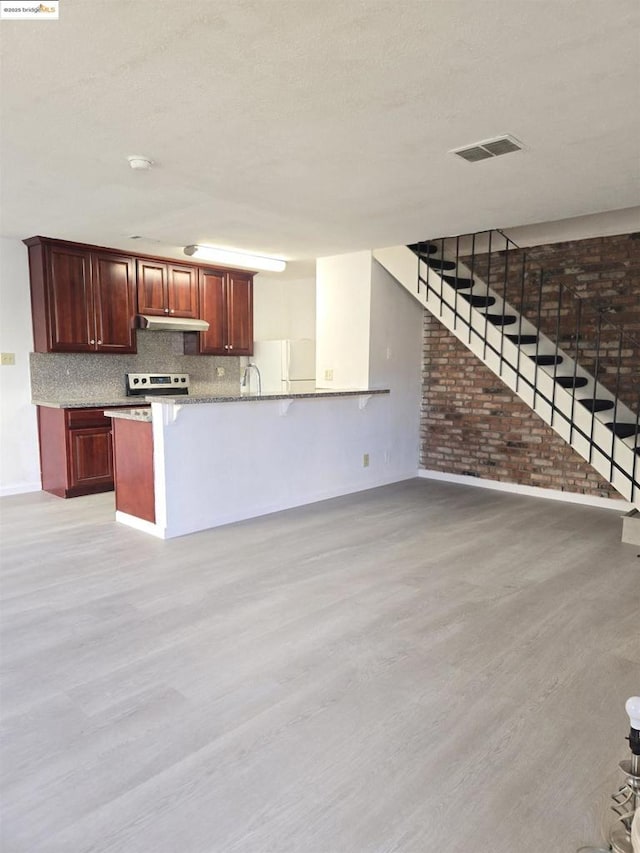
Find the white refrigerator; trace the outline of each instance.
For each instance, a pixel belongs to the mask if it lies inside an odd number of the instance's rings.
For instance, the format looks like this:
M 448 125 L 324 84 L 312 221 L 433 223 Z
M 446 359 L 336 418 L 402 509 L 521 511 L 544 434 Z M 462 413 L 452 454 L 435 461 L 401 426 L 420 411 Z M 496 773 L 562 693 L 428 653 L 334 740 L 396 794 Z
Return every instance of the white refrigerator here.
M 262 390 L 263 394 L 297 393 L 315 390 L 315 341 L 310 339 L 266 340 L 254 342 L 254 354 L 252 360 L 260 370 Z

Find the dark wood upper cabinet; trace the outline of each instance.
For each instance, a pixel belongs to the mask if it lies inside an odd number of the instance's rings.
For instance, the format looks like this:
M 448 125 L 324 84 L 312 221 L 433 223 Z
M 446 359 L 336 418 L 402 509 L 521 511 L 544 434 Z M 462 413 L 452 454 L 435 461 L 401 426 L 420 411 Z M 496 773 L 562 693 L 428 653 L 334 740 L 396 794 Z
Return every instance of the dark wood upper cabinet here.
M 167 285 L 169 314 L 179 317 L 197 319 L 199 315 L 198 283 L 197 268 L 183 265 L 167 264 Z
M 252 273 L 224 270 L 210 270 L 200 269 L 199 277 L 200 318 L 209 322 L 209 330 L 205 332 L 185 334 L 185 352 L 189 354 L 218 355 L 251 355 L 253 350 Z
M 90 268 L 90 253 L 52 246 L 46 246 L 42 257 L 48 286 L 44 304 L 48 309 L 49 326 L 41 330 L 46 340 L 44 350 L 62 352 L 93 351 L 95 346 L 91 342 L 94 329 L 93 304 Z
M 253 314 L 252 299 L 253 289 L 252 285 L 253 275 L 234 272 L 229 272 L 227 279 L 227 339 L 230 354 L 237 355 L 251 355 L 253 351 Z
M 185 353 L 211 355 L 251 355 L 253 350 L 253 273 L 228 269 L 217 269 L 140 255 L 132 256 L 113 249 L 36 236 L 25 240 L 29 254 L 34 344 L 35 352 L 73 352 L 136 353 L 136 313 L 208 320 L 209 330 L 203 333 L 184 333 Z
M 139 314 L 158 315 L 169 314 L 167 296 L 167 273 L 166 264 L 147 260 L 137 260 L 137 298 L 138 310 Z
M 193 319 L 198 318 L 198 299 L 197 268 L 178 264 L 157 262 L 140 258 L 137 263 L 138 291 L 138 310 L 140 314 L 173 316 Z
M 118 254 L 35 237 L 25 241 L 29 250 L 34 347 L 35 352 L 92 352 L 135 353 L 136 349 L 134 325 L 135 315 L 135 269 L 132 257 Z
M 225 273 L 220 271 L 200 271 L 200 296 L 201 318 L 210 323 L 208 331 L 199 333 L 196 338 L 190 339 L 199 341 L 198 351 L 201 354 L 227 354 L 225 348 Z
M 92 253 L 92 270 L 94 311 L 96 323 L 96 349 L 101 352 L 128 353 L 135 352 L 136 346 L 134 324 L 136 309 L 136 294 L 135 267 L 133 258 L 126 256 L 118 256 L 105 253 Z

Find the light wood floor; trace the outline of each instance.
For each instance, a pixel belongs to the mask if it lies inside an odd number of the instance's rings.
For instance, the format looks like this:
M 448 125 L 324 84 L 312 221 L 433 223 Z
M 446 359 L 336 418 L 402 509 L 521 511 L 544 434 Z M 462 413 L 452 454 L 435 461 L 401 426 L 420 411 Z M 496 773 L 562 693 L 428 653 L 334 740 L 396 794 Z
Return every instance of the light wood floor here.
M 626 756 L 624 700 L 640 690 L 640 564 L 635 547 L 620 544 L 621 522 L 616 513 L 419 479 L 163 543 L 112 521 L 112 494 L 65 501 L 39 493 L 1 500 L 3 562 L 3 853 L 463 853 L 572 853 L 578 845 L 598 840 L 605 799 L 617 781 L 617 762 Z

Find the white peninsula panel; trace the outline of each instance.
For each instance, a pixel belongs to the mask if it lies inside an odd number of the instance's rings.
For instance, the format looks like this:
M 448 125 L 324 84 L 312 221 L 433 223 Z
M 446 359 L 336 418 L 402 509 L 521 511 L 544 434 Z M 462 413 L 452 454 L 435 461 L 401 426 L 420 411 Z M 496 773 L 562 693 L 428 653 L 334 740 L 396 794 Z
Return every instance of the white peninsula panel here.
M 140 524 L 128 517 L 118 519 L 165 539 L 417 476 L 417 459 L 405 464 L 406 454 L 391 452 L 401 438 L 392 415 L 392 394 L 363 392 L 341 395 L 254 399 L 180 405 L 164 401 L 152 403 L 156 508 L 156 525 Z

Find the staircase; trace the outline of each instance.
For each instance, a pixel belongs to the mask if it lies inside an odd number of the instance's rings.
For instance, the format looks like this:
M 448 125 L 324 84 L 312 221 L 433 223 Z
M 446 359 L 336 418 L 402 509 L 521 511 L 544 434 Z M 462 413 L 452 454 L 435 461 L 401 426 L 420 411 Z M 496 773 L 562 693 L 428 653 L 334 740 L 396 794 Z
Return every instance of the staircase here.
M 542 268 L 532 273 L 515 243 L 499 230 L 377 250 L 372 255 L 408 291 L 491 370 L 629 502 L 640 508 L 640 377 L 633 355 L 640 351 L 640 345 L 620 327 L 611 322 L 606 307 L 598 304 L 596 314 L 588 299 L 560 283 L 550 282 Z

